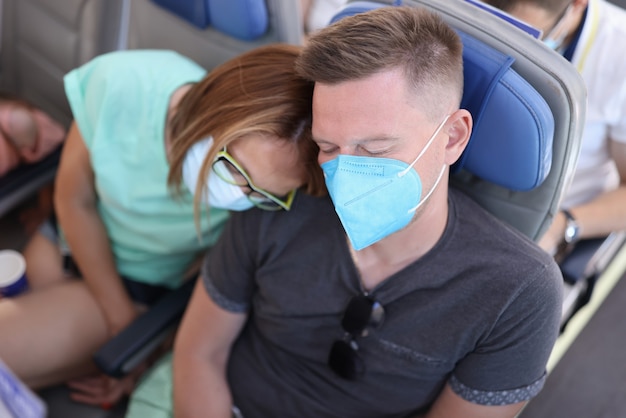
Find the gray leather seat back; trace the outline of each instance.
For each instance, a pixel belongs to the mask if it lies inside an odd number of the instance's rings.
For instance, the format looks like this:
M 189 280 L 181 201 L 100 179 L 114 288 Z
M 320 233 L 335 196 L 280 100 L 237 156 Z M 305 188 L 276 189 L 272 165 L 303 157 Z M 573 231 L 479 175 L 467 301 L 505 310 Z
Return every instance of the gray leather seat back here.
M 130 18 L 127 45 L 128 49 L 173 49 L 191 58 L 209 70 L 229 59 L 252 48 L 269 43 L 280 43 L 301 44 L 303 33 L 299 0 L 264 0 L 268 15 L 268 27 L 266 32 L 254 40 L 239 39 L 224 32 L 211 25 L 201 28 L 177 14 L 150 0 L 130 0 Z M 211 1 L 197 2 L 193 0 L 168 1 L 176 7 L 180 8 L 180 3 L 196 3 L 205 5 Z M 215 7 L 226 7 L 222 4 Z
M 2 39 L 0 55 L 0 89 L 15 93 L 39 106 L 53 117 L 66 125 L 71 121 L 71 114 L 63 91 L 62 77 L 70 70 L 84 63 L 99 54 L 119 48 L 123 0 L 3 0 L 2 21 Z

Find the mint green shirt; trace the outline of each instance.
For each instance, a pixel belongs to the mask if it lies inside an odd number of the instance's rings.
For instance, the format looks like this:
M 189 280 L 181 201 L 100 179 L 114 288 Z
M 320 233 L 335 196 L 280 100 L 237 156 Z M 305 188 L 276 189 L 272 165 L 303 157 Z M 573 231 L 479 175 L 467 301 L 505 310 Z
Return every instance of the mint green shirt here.
M 90 153 L 92 168 L 94 172 L 99 213 L 107 230 L 118 271 L 123 276 L 141 282 L 174 288 L 179 285 L 188 266 L 201 252 L 215 242 L 228 215 L 227 211 L 216 209 L 203 209 L 200 238 L 197 232 L 194 219 L 192 194 L 185 188 L 182 198 L 174 197 L 167 186 L 168 164 L 165 152 L 165 122 L 171 94 L 184 84 L 198 82 L 207 72 L 192 61 L 172 51 L 156 50 L 128 50 L 105 54 L 70 72 L 64 77 L 65 89 L 75 120 Z

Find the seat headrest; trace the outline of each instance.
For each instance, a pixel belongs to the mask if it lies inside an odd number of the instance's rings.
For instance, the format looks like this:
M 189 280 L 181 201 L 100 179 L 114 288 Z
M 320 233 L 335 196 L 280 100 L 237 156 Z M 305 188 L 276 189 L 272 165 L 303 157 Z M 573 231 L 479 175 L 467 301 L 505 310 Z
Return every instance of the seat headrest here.
M 267 7 L 265 0 L 230 0 L 226 1 L 220 0 L 151 0 L 156 4 L 177 15 L 200 29 L 206 29 L 209 25 L 226 34 L 245 41 L 252 41 L 260 37 L 268 31 L 269 19 Z
M 540 94 L 512 68 L 513 58 L 496 50 L 466 34 L 459 32 L 464 46 L 464 90 L 461 107 L 470 111 L 474 120 L 473 132 L 468 145 L 460 159 L 454 166 L 454 171 L 463 168 L 484 179 L 507 188 L 515 190 L 530 190 L 540 185 L 549 173 L 552 159 L 552 144 L 554 133 L 554 120 L 549 106 Z
M 467 34 L 457 31 L 463 43 L 464 77 L 464 89 L 461 107 L 467 109 L 472 114 L 474 122 L 473 132 L 468 145 L 460 159 L 453 167 L 453 172 L 464 169 L 487 181 L 509 189 L 521 191 L 530 190 L 540 185 L 549 173 L 552 159 L 552 144 L 554 132 L 554 119 L 548 104 L 539 93 L 512 68 L 514 58 L 502 53 Z M 348 2 L 332 19 L 331 24 L 341 18 L 381 7 L 389 7 L 384 4 L 365 1 Z

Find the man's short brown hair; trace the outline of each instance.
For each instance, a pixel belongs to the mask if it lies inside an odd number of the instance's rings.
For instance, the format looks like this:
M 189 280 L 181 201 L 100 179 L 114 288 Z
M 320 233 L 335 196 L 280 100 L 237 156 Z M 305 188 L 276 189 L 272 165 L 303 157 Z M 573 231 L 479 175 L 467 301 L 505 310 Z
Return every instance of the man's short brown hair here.
M 454 103 L 457 107 L 462 96 L 463 81 L 462 43 L 457 33 L 436 14 L 423 8 L 389 6 L 347 17 L 317 32 L 310 37 L 304 50 L 296 62 L 296 68 L 300 75 L 317 83 L 332 84 L 361 79 L 386 70 L 401 68 L 406 76 L 407 83 L 418 99 L 418 103 L 426 110 L 441 113 L 446 111 L 441 107 Z

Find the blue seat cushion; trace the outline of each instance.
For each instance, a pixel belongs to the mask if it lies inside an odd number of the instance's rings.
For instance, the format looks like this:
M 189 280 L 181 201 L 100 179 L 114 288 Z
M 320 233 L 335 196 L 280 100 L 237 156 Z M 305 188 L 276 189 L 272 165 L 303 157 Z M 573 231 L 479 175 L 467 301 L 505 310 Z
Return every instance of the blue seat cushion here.
M 268 31 L 269 19 L 267 6 L 264 0 L 151 0 L 156 4 L 173 13 L 199 28 L 204 29 L 210 26 L 221 32 L 245 41 L 252 41 L 260 37 Z
M 466 34 L 459 32 L 464 45 L 464 73 L 465 83 L 461 107 L 470 111 L 474 120 L 473 133 L 466 149 L 454 168 L 456 170 L 463 168 L 486 180 L 514 190 L 530 190 L 540 185 L 549 173 L 552 159 L 552 145 L 554 133 L 554 120 L 549 106 L 540 94 L 510 66 L 515 62 L 512 57 L 502 53 Z

